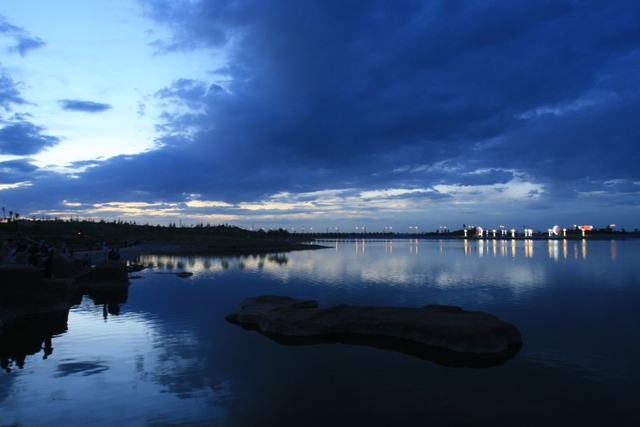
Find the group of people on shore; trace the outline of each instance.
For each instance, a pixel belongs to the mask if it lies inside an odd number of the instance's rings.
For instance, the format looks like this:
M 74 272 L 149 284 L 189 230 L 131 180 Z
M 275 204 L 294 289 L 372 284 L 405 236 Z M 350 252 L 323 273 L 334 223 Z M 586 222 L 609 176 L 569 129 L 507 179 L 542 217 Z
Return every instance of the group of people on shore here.
M 113 248 L 109 249 L 107 242 L 103 242 L 103 249 L 102 247 L 103 253 L 104 261 L 115 261 L 120 260 L 121 257 L 119 252 L 119 248 Z
M 69 258 L 74 258 L 74 251 L 73 247 L 63 242 L 62 247 L 55 251 L 53 245 L 48 244 L 43 239 L 39 242 L 25 238 L 6 238 L 0 246 L 0 265 L 8 265 L 12 264 L 21 265 L 29 265 L 42 267 L 44 262 L 49 258 L 53 257 L 54 253 Z M 99 244 L 97 249 L 102 250 L 104 262 L 111 261 L 117 261 L 121 259 L 119 248 L 122 247 L 126 248 L 140 245 L 140 241 L 133 241 L 121 242 L 110 248 L 106 241 Z M 85 267 L 91 267 L 92 263 L 96 263 L 96 259 L 90 255 L 94 246 L 82 255 L 81 261 Z
M 42 258 L 53 256 L 53 248 L 43 240 L 38 243 L 29 241 L 20 241 L 16 243 L 12 239 L 8 239 L 3 242 L 0 252 L 0 265 L 14 264 L 23 265 L 30 265 L 37 266 L 39 262 Z

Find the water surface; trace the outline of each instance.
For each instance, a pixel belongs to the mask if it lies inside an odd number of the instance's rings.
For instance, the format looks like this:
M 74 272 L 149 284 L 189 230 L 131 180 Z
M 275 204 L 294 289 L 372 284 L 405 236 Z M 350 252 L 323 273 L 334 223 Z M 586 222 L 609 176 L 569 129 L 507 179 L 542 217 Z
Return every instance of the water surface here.
M 65 330 L 55 330 L 19 364 L 11 360 L 7 372 L 0 372 L 0 424 L 29 426 L 73 424 L 110 425 L 319 426 L 334 425 L 552 425 L 640 425 L 639 375 L 635 365 L 640 358 L 640 310 L 639 241 L 497 240 L 359 240 L 322 242 L 330 249 L 243 257 L 212 257 L 144 256 L 139 262 L 152 266 L 133 279 L 126 300 L 106 302 L 104 298 L 86 296 L 68 314 Z M 317 299 L 323 307 L 339 303 L 417 307 L 433 303 L 458 305 L 465 309 L 486 311 L 515 324 L 523 335 L 524 345 L 514 359 L 488 369 L 454 368 L 396 352 L 346 344 L 286 346 L 223 320 L 247 296 L 274 294 Z M 190 270 L 194 275 L 183 280 L 172 273 Z

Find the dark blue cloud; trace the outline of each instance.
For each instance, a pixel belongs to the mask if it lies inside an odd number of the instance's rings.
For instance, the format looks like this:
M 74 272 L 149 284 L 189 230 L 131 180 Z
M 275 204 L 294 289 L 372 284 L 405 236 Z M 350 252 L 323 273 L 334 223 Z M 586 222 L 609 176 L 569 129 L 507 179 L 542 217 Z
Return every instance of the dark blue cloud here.
M 252 194 L 262 194 L 255 187 L 274 190 L 318 189 L 332 184 L 366 185 L 374 174 L 387 178 L 386 185 L 406 185 L 400 174 L 380 174 L 405 165 L 429 165 L 452 159 L 468 172 L 478 169 L 519 169 L 543 183 L 551 179 L 581 180 L 584 176 L 585 152 L 593 159 L 612 154 L 611 159 L 626 159 L 638 131 L 630 120 L 635 110 L 636 87 L 630 95 L 627 83 L 636 76 L 625 71 L 638 65 L 635 40 L 639 30 L 639 8 L 628 3 L 524 2 L 405 2 L 401 5 L 362 1 L 348 6 L 332 2 L 310 5 L 281 1 L 259 6 L 251 2 L 202 2 L 181 13 L 194 18 L 188 24 L 183 20 L 172 44 L 181 45 L 180 37 L 216 47 L 226 38 L 209 39 L 204 27 L 213 26 L 228 35 L 237 34 L 229 66 L 221 71 L 229 78 L 228 91 L 206 94 L 206 83 L 177 82 L 162 93 L 182 94 L 182 100 L 205 105 L 205 112 L 166 116 L 167 145 L 177 146 L 176 135 L 186 134 L 184 143 L 203 161 L 211 162 L 232 185 L 246 184 Z M 613 160 L 592 168 L 592 180 L 605 180 L 620 174 L 638 176 L 633 162 L 613 167 Z M 423 174 L 422 184 L 441 183 L 466 185 L 468 180 L 480 175 Z M 152 3 L 163 22 L 169 21 L 168 2 Z M 627 102 L 618 105 L 621 115 L 608 111 L 614 98 L 626 96 Z M 541 108 L 556 111 L 539 120 L 530 115 Z M 503 183 L 506 172 L 493 183 Z M 244 172 L 248 179 L 233 179 Z
M 347 5 L 329 1 L 306 6 L 294 1 L 277 1 L 259 5 L 248 1 L 192 3 L 148 2 L 148 14 L 173 29 L 174 38 L 161 42 L 176 49 L 229 46 L 229 65 L 214 72 L 224 77 L 225 87 L 187 79 L 177 80 L 155 94 L 159 100 L 188 107 L 188 112 L 168 109 L 157 129 L 166 133 L 158 140 L 164 149 L 131 157 L 115 159 L 85 173 L 90 180 L 116 175 L 159 197 L 178 197 L 186 192 L 232 201 L 253 200 L 281 191 L 306 192 L 330 188 L 431 188 L 435 185 L 487 185 L 508 183 L 516 170 L 549 189 L 567 187 L 582 190 L 588 181 L 593 188 L 613 179 L 639 179 L 633 142 L 640 134 L 636 121 L 639 87 L 635 70 L 640 62 L 635 44 L 640 26 L 640 7 L 626 2 L 507 2 L 446 1 L 387 3 L 362 1 Z M 133 171 L 144 169 L 155 164 L 165 176 L 133 181 Z
M 12 109 L 11 105 L 22 105 L 27 103 L 21 95 L 17 85 L 10 76 L 3 73 L 0 76 L 0 107 L 6 111 L 10 111 Z
M 197 110 L 204 106 L 205 98 L 208 93 L 217 93 L 223 90 L 219 85 L 211 85 L 208 87 L 200 82 L 190 79 L 181 79 L 176 81 L 175 81 L 168 87 L 162 89 L 155 94 L 157 98 L 165 101 L 176 102 L 180 104 L 185 105 L 193 110 Z
M 34 177 L 33 173 L 37 171 L 38 167 L 32 164 L 29 159 L 17 159 L 8 161 L 0 162 L 0 184 L 13 184 L 17 182 L 21 182 L 26 181 Z
M 155 94 L 165 111 L 158 125 L 158 149 L 132 156 L 117 156 L 90 168 L 58 188 L 72 188 L 74 197 L 97 202 L 109 200 L 183 202 L 192 194 L 233 204 L 259 201 L 278 193 L 305 194 L 330 189 L 359 193 L 370 190 L 402 189 L 390 199 L 425 198 L 439 204 L 455 197 L 442 187 L 462 188 L 470 198 L 491 186 L 505 195 L 514 181 L 531 183 L 517 208 L 553 218 L 552 210 L 570 215 L 584 211 L 584 202 L 596 191 L 602 212 L 640 196 L 637 142 L 640 138 L 640 48 L 640 4 L 626 1 L 496 1 L 458 0 L 385 2 L 362 0 L 352 2 L 277 0 L 262 2 L 239 0 L 203 0 L 199 2 L 144 1 L 147 15 L 171 30 L 172 37 L 154 42 L 160 52 L 225 49 L 225 67 L 212 60 L 210 81 L 198 81 L 186 78 L 169 83 Z M 467 212 L 494 211 L 475 204 Z
M 60 138 L 53 136 L 44 134 L 46 129 L 29 122 L 22 122 L 9 124 L 0 129 L 0 154 L 9 155 L 25 156 L 36 154 L 47 148 L 54 146 L 60 142 Z
M 148 0 L 143 0 L 140 2 L 147 5 L 146 12 L 149 17 L 170 27 L 174 33 L 174 37 L 168 40 L 158 39 L 149 44 L 162 52 L 168 52 L 190 50 L 224 45 L 228 40 L 223 28 L 215 23 L 210 21 L 208 25 L 193 27 L 192 22 L 204 19 L 197 16 L 201 11 L 195 8 L 186 7 L 183 3 L 175 2 Z M 202 7 L 211 8 L 225 8 L 234 6 L 224 2 L 219 5 L 212 2 Z M 193 32 L 197 33 L 197 37 L 192 36 Z
M 31 37 L 26 31 L 19 27 L 13 25 L 6 21 L 6 19 L 0 14 L 0 35 L 5 35 L 14 39 L 15 45 L 10 48 L 10 50 L 16 51 L 22 56 L 26 56 L 29 51 L 43 47 L 47 44 L 38 37 Z
M 24 173 L 30 173 L 35 171 L 39 168 L 32 164 L 29 159 L 17 159 L 8 161 L 0 162 L 0 169 L 4 171 L 10 171 Z
M 91 113 L 98 113 L 106 111 L 112 109 L 112 106 L 108 104 L 89 101 L 73 100 L 61 100 L 59 102 L 63 110 L 86 112 Z
M 22 37 L 18 39 L 18 43 L 15 49 L 19 52 L 21 56 L 26 56 L 29 51 L 38 49 L 45 46 L 47 44 L 39 38 Z

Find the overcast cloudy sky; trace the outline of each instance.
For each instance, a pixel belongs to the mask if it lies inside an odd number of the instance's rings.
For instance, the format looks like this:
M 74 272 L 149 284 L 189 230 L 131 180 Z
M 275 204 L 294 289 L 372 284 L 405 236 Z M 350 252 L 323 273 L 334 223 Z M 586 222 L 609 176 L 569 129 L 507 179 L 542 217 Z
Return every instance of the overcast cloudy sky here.
M 135 220 L 140 223 L 223 223 L 256 228 L 280 227 L 324 231 L 328 228 L 409 231 L 410 226 L 423 231 L 470 226 L 542 229 L 583 224 L 640 228 L 640 2 L 633 0 L 586 1 L 450 0 L 433 1 L 167 0 L 66 0 L 53 4 L 44 0 L 11 0 L 0 3 L 0 204 L 24 217 L 52 216 Z

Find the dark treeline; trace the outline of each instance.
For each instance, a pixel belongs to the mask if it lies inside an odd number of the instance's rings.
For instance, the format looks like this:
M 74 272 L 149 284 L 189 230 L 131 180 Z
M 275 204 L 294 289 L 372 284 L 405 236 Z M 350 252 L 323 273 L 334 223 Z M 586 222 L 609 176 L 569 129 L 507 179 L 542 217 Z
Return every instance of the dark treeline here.
M 179 226 L 174 223 L 163 225 L 138 224 L 134 221 L 118 220 L 111 221 L 99 220 L 55 219 L 28 220 L 14 218 L 10 221 L 0 221 L 0 240 L 28 238 L 46 241 L 50 244 L 57 246 L 67 245 L 82 250 L 94 247 L 103 242 L 120 245 L 127 242 L 166 243 L 205 243 L 217 242 L 223 243 L 240 240 L 287 240 L 294 237 L 287 230 L 283 229 L 266 231 L 262 230 L 254 231 L 226 224 L 213 225 L 207 224 L 199 224 L 187 226 Z

